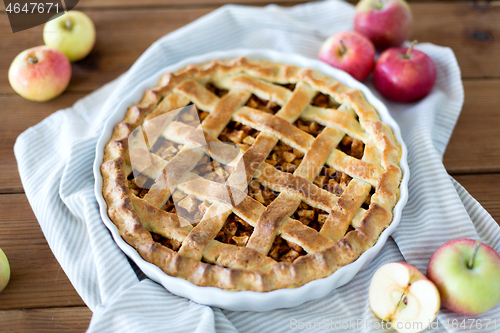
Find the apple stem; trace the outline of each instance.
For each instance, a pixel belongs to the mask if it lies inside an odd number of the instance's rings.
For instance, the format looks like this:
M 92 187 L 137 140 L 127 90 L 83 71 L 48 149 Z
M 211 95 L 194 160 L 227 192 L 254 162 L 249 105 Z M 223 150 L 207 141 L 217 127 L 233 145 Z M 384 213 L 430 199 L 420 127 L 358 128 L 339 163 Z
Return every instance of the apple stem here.
M 409 59 L 411 55 L 411 53 L 413 49 L 413 48 L 418 42 L 417 40 L 413 40 L 407 51 L 406 55 L 404 57 L 405 59 Z
M 31 64 L 35 64 L 39 61 L 38 60 L 35 56 L 31 56 L 28 60 L 29 63 Z
M 472 256 L 470 260 L 469 261 L 468 265 L 467 265 L 469 269 L 472 269 L 473 267 L 474 260 L 479 248 L 480 244 L 481 244 L 480 241 L 477 240 L 474 247 Z
M 347 49 L 344 44 L 342 40 L 340 40 L 340 52 L 342 56 L 346 53 Z
M 376 9 L 380 10 L 381 9 L 383 8 L 383 4 L 382 0 L 379 0 L 378 5 L 377 3 Z

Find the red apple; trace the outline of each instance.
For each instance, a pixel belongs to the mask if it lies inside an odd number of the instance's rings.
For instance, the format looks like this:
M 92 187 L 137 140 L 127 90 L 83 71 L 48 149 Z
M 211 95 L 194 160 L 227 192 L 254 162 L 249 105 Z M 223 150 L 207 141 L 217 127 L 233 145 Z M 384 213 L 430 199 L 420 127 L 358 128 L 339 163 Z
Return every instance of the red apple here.
M 436 78 L 436 68 L 432 59 L 424 53 L 413 49 L 414 41 L 409 48 L 402 48 L 400 47 L 388 49 L 381 54 L 376 62 L 373 74 L 373 82 L 382 95 L 396 102 L 412 102 L 420 99 L 429 94 L 435 84 Z
M 9 81 L 12 87 L 18 94 L 27 99 L 34 101 L 46 101 L 54 98 L 62 93 L 66 88 L 70 80 L 71 74 L 71 66 L 67 57 L 60 51 L 44 46 L 38 46 L 21 52 L 13 61 L 9 69 L 8 75 Z
M 382 320 L 390 322 L 392 327 L 399 332 L 419 332 L 425 330 L 435 318 L 440 308 L 440 296 L 436 286 L 417 269 L 409 264 L 398 262 L 386 264 L 378 268 L 372 277 L 369 289 L 369 304 L 375 316 Z
M 375 50 L 372 42 L 362 35 L 353 31 L 347 31 L 345 32 L 340 32 L 328 38 L 321 47 L 319 54 L 319 59 L 334 67 L 338 68 L 345 71 L 359 81 L 365 80 L 372 70 L 374 62 Z
M 383 50 L 389 47 L 401 45 L 409 36 L 411 31 L 412 17 L 411 11 L 409 5 L 403 0 L 361 0 L 356 7 L 356 12 L 354 22 L 354 30 L 364 35 L 372 41 L 378 50 Z
M 427 277 L 435 283 L 441 295 L 443 306 L 453 311 L 469 316 L 483 313 L 491 309 L 500 302 L 500 255 L 491 247 L 481 242 L 470 239 L 455 239 L 444 244 L 435 251 L 430 260 L 427 271 Z

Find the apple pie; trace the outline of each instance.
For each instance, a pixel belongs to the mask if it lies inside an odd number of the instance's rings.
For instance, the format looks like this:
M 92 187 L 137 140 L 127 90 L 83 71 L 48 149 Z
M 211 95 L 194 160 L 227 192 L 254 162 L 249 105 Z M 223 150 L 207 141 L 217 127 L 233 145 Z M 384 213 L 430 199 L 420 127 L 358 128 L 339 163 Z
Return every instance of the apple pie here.
M 392 221 L 393 209 L 399 198 L 401 148 L 389 126 L 381 121 L 378 113 L 359 90 L 353 89 L 317 71 L 290 65 L 243 58 L 193 65 L 163 76 L 157 86 L 146 90 L 140 103 L 129 108 L 123 121 L 117 124 L 105 149 L 101 171 L 103 178 L 103 195 L 107 203 L 109 217 L 117 227 L 122 238 L 139 252 L 142 258 L 160 268 L 168 275 L 188 280 L 197 286 L 211 286 L 233 291 L 248 290 L 261 292 L 301 286 L 313 280 L 329 276 L 339 268 L 352 262 L 376 243 L 381 233 Z

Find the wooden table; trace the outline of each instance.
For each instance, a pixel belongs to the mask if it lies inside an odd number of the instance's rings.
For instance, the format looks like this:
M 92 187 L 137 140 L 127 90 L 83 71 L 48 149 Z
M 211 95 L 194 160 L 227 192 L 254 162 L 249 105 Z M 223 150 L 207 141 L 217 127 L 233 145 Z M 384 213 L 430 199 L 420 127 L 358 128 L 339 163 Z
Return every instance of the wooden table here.
M 0 13 L 0 151 L 0 246 L 9 257 L 12 273 L 10 283 L 0 295 L 0 332 L 85 332 L 92 314 L 73 287 L 51 252 L 25 196 L 13 152 L 13 145 L 19 134 L 57 110 L 71 106 L 76 101 L 126 71 L 147 48 L 160 37 L 212 11 L 223 4 L 223 0 L 81 0 L 77 7 L 89 15 L 95 23 L 98 37 L 94 50 L 86 59 L 74 64 L 71 82 L 65 93 L 53 101 L 42 103 L 30 102 L 17 95 L 8 84 L 7 72 L 12 59 L 23 50 L 43 43 L 42 25 L 13 35 L 3 6 Z M 444 157 L 444 164 L 448 172 L 464 186 L 490 213 L 496 221 L 500 220 L 500 63 L 500 2 L 411 2 L 415 20 L 412 38 L 453 48 L 461 68 L 465 94 L 464 107 Z M 240 4 L 264 5 L 267 0 L 238 0 Z M 287 6 L 302 2 L 295 0 L 276 1 Z

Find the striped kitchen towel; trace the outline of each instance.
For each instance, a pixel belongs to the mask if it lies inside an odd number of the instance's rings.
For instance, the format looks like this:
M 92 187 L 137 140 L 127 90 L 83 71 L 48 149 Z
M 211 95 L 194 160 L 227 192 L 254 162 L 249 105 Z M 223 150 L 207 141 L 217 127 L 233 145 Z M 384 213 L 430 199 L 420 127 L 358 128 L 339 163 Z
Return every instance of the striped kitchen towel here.
M 415 47 L 431 56 L 437 65 L 438 77 L 434 91 L 423 100 L 412 104 L 398 104 L 383 100 L 400 126 L 408 149 L 411 174 L 409 189 L 410 196 L 399 227 L 373 262 L 362 269 L 350 283 L 319 299 L 294 308 L 261 313 L 228 311 L 201 305 L 173 295 L 135 270 L 114 242 L 101 220 L 93 191 L 94 181 L 92 170 L 96 142 L 113 105 L 126 96 L 136 84 L 164 67 L 194 55 L 237 48 L 271 49 L 316 58 L 321 42 L 334 32 L 352 29 L 354 10 L 352 5 L 339 1 L 324 1 L 283 8 L 273 5 L 262 8 L 225 6 L 162 38 L 153 44 L 126 73 L 116 80 L 77 102 L 70 108 L 56 112 L 19 136 L 15 146 L 15 153 L 26 194 L 52 251 L 78 292 L 94 314 L 87 332 L 256 332 L 325 331 L 380 332 L 379 326 L 368 305 L 367 292 L 370 279 L 377 267 L 388 262 L 405 260 L 425 272 L 427 263 L 434 250 L 448 240 L 460 237 L 480 239 L 500 251 L 500 229 L 493 219 L 459 184 L 449 177 L 442 163 L 442 157 L 463 104 L 463 91 L 459 69 L 452 49 L 421 43 Z M 464 317 L 442 309 L 434 332 L 453 332 L 461 330 L 443 327 L 454 319 L 461 321 Z M 500 305 L 489 312 L 476 318 L 500 318 Z M 479 332 L 495 332 L 490 325 Z

